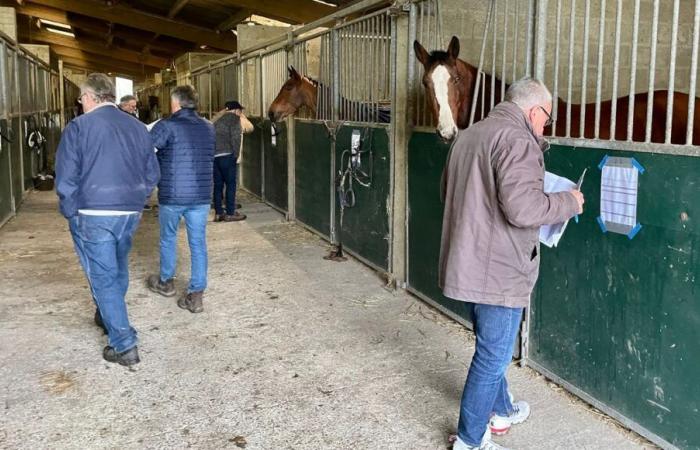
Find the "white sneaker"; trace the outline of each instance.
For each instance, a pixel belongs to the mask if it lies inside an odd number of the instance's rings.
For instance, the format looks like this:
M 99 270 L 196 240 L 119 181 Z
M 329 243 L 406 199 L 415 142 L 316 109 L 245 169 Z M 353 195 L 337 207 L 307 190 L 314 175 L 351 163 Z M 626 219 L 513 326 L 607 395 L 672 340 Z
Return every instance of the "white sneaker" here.
M 455 450 L 510 450 L 506 448 L 497 444 L 491 440 L 491 433 L 488 428 L 485 433 L 479 446 L 470 446 L 465 443 L 457 436 L 452 449 Z
M 530 407 L 528 403 L 524 401 L 512 402 L 513 410 L 511 414 L 507 416 L 502 416 L 495 414 L 491 419 L 489 423 L 490 432 L 496 435 L 505 435 L 513 424 L 519 424 L 525 421 L 530 416 Z

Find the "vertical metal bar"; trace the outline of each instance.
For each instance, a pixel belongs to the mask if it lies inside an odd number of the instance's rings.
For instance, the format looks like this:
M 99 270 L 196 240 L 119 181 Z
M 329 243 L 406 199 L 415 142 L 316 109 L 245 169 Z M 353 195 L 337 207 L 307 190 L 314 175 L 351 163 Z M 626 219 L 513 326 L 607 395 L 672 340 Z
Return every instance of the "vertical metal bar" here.
M 689 96 L 687 120 L 686 145 L 692 145 L 693 143 L 694 122 L 695 112 L 695 102 L 698 60 L 698 53 L 700 30 L 700 0 L 696 0 L 695 3 L 692 52 L 691 56 L 690 81 Z
M 536 27 L 534 39 L 534 52 L 535 58 L 533 71 L 532 73 L 534 77 L 544 82 L 545 75 L 547 39 L 547 30 L 549 13 L 548 6 L 548 0 L 538 0 L 537 4 Z M 535 15 L 529 20 L 531 21 L 535 20 Z
M 418 119 L 418 109 L 417 94 L 420 89 L 416 79 L 416 65 L 417 65 L 413 43 L 416 39 L 417 7 L 416 3 L 411 3 L 409 7 L 409 28 L 408 37 L 409 41 L 408 50 L 408 66 L 407 71 L 409 91 L 408 100 L 409 101 L 408 108 L 410 114 L 409 118 L 413 125 L 421 125 Z M 377 35 L 377 43 L 379 39 L 379 35 Z
M 634 108 L 635 104 L 635 86 L 636 80 L 637 56 L 639 24 L 640 0 L 635 0 L 635 8 L 634 13 L 631 57 L 630 78 L 630 82 L 627 123 L 627 141 L 632 141 L 633 135 Z
M 486 101 L 485 97 L 486 89 L 486 80 L 484 76 L 481 81 L 481 111 L 480 109 L 481 115 L 481 120 L 483 120 L 485 116 L 485 107 Z
M 496 71 L 496 67 L 497 39 L 497 22 L 498 4 L 498 0 L 493 0 L 494 9 L 493 14 L 492 31 L 492 62 L 491 71 L 490 94 L 490 104 L 489 111 L 494 108 L 495 100 L 495 87 Z M 483 114 L 482 117 L 483 120 Z
M 493 10 L 493 3 L 490 3 L 482 37 L 482 44 L 480 52 L 479 63 L 477 72 L 477 76 L 475 84 L 475 94 L 477 94 L 481 77 L 481 73 L 483 65 L 483 60 L 484 56 L 487 37 L 492 14 Z M 478 95 L 473 95 L 470 116 L 469 127 L 473 122 L 477 103 L 478 99 Z M 483 107 L 483 100 L 482 105 Z
M 506 72 L 506 55 L 507 51 L 508 29 L 508 8 L 509 2 L 508 0 L 504 0 L 503 15 L 503 32 L 502 53 L 501 76 L 501 91 L 500 100 L 503 101 L 505 94 L 505 89 L 507 77 Z
M 576 0 L 571 0 L 570 22 L 569 43 L 568 74 L 567 95 L 566 128 L 566 137 L 571 137 L 571 124 L 572 94 L 573 72 L 574 43 L 576 19 L 575 15 L 576 5 Z
M 673 7 L 672 38 L 671 36 L 671 53 L 669 71 L 669 79 L 667 103 L 666 122 L 665 141 L 666 145 L 671 143 L 671 137 L 673 118 L 674 88 L 675 90 L 675 75 L 676 61 L 679 13 L 679 0 L 675 0 Z M 689 98 L 689 103 L 694 102 L 694 98 Z
M 559 112 L 558 109 L 559 87 L 559 71 L 560 51 L 561 37 L 560 39 L 561 29 L 561 4 L 562 0 L 557 0 L 556 22 L 555 45 L 554 77 L 553 88 L 552 114 L 554 121 L 551 128 L 551 134 L 553 137 L 556 133 L 556 126 L 558 119 Z
M 330 68 L 331 77 L 332 77 L 331 89 L 333 100 L 332 120 L 336 121 L 339 120 L 340 114 L 340 93 L 339 89 L 340 85 L 338 64 L 339 60 L 340 42 L 339 30 L 333 29 L 330 33 L 330 37 L 331 41 L 330 46 L 331 53 Z
M 535 17 L 534 10 L 534 0 L 529 0 L 528 4 L 527 37 L 526 67 L 526 76 L 533 76 L 532 64 L 533 46 L 534 35 L 533 28 L 533 18 Z
M 373 103 L 374 121 L 378 123 L 378 98 L 376 90 L 376 78 L 370 74 L 370 98 Z M 377 43 L 378 39 L 377 32 L 377 28 L 379 23 L 380 17 L 375 17 L 372 21 L 372 29 L 371 36 L 372 36 L 370 49 L 371 49 L 370 61 L 374 61 L 376 54 Z M 412 61 L 409 59 L 409 67 L 406 68 L 410 73 L 410 67 L 412 67 Z M 408 86 L 411 87 L 411 81 L 409 76 L 408 82 Z M 409 45 L 409 49 L 413 46 Z
M 417 121 L 419 125 L 426 125 L 425 114 L 425 104 L 424 91 L 418 83 L 416 87 L 417 91 L 416 110 Z M 425 6 L 424 2 L 418 3 L 420 8 L 419 17 L 419 26 L 417 31 L 419 32 L 418 41 L 425 46 L 429 45 L 425 42 L 424 36 L 425 36 L 423 29 L 424 29 L 424 10 Z M 382 35 L 382 46 L 383 44 L 383 33 Z
M 613 71 L 613 81 L 611 103 L 610 140 L 616 140 L 616 129 L 617 125 L 616 121 L 617 109 L 617 100 L 619 69 L 620 45 L 621 22 L 622 12 L 622 0 L 617 0 L 616 16 L 615 35 Z
M 599 138 L 600 120 L 601 102 L 603 54 L 605 39 L 605 24 L 606 4 L 606 0 L 601 0 L 600 7 L 599 30 L 598 45 L 597 71 L 596 88 L 595 113 L 594 136 L 595 140 Z M 612 101 L 617 100 L 613 97 Z
M 586 115 L 587 74 L 588 76 L 588 50 L 590 26 L 590 0 L 585 0 L 584 32 L 582 64 L 581 93 L 579 137 L 584 139 L 585 135 Z
M 650 45 L 651 47 L 650 51 L 649 72 L 648 94 L 645 131 L 645 142 L 651 142 L 651 136 L 652 120 L 654 99 L 655 77 L 656 55 L 658 30 L 659 8 L 659 0 L 654 0 L 653 5 L 652 32 Z
M 515 81 L 517 80 L 517 57 L 519 41 L 518 37 L 519 35 L 519 7 L 520 1 L 516 0 L 514 5 L 515 11 L 514 27 L 513 36 L 513 60 L 512 69 L 513 71 L 512 80 Z

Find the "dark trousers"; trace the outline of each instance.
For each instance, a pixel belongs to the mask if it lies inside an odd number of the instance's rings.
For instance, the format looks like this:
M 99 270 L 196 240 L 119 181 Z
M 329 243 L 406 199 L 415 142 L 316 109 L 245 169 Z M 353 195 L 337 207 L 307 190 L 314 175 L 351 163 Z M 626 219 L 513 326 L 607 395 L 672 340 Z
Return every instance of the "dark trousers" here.
M 224 184 L 226 192 L 225 196 L 226 206 L 226 214 L 231 215 L 235 213 L 236 198 L 237 170 L 236 157 L 232 154 L 214 158 L 214 202 L 216 214 L 220 215 L 224 214 L 222 203 L 224 192 Z

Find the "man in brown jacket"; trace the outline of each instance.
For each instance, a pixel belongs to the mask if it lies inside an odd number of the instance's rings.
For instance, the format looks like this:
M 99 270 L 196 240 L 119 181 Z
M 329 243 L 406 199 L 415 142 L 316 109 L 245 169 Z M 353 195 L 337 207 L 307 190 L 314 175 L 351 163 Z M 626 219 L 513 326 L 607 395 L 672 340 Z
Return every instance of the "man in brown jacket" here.
M 542 225 L 562 222 L 583 211 L 583 195 L 578 191 L 546 194 L 543 190 L 544 170 L 543 153 L 548 145 L 542 138 L 544 128 L 551 123 L 551 94 L 540 81 L 525 77 L 510 86 L 503 102 L 496 106 L 485 119 L 459 133 L 447 161 L 443 178 L 444 209 L 439 280 L 444 295 L 453 299 L 473 303 L 472 319 L 476 336 L 476 348 L 463 393 L 455 450 L 474 449 L 504 449 L 491 440 L 491 433 L 503 434 L 514 424 L 523 422 L 529 415 L 529 405 L 525 402 L 513 402 L 508 390 L 505 373 L 510 362 L 523 311 L 528 304 L 539 270 L 539 229 Z

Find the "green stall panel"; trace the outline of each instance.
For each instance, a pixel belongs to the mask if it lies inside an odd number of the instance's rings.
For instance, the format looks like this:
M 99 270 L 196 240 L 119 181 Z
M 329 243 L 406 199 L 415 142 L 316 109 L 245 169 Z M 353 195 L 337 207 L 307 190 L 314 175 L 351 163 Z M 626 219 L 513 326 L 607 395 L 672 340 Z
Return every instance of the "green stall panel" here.
M 254 131 L 244 135 L 243 139 L 242 158 L 240 170 L 242 177 L 242 187 L 257 196 L 262 198 L 262 157 L 261 146 L 262 132 L 261 125 L 262 119 L 258 118 L 248 118 L 254 125 Z
M 33 177 L 36 171 L 36 163 L 38 156 L 34 151 L 30 149 L 26 143 L 30 131 L 34 129 L 35 118 L 32 116 L 24 116 L 21 121 L 22 128 L 21 129 L 21 137 L 23 144 L 23 150 L 22 150 L 24 161 L 24 189 L 28 190 L 33 188 Z
M 326 127 L 321 123 L 310 123 L 296 120 L 295 125 L 295 168 L 296 172 L 295 181 L 295 192 L 296 220 L 310 227 L 330 239 L 330 203 L 334 198 L 331 186 L 331 142 Z
M 287 163 L 288 159 L 287 132 L 286 123 L 282 123 L 276 124 L 276 130 L 273 142 L 271 122 L 267 119 L 263 124 L 262 137 L 263 135 L 264 167 L 265 173 L 264 182 L 265 186 L 264 193 L 264 200 L 283 211 L 287 211 L 288 201 L 287 177 L 288 167 Z
M 540 277 L 532 300 L 529 357 L 536 367 L 541 368 L 618 414 L 679 448 L 700 448 L 700 359 L 697 355 L 700 338 L 700 203 L 700 158 L 695 157 L 585 149 L 554 146 L 545 157 L 548 170 L 575 180 L 586 166 L 588 171 L 582 190 L 586 198 L 585 210 L 578 224 L 570 222 L 558 247 L 553 249 L 543 247 Z M 600 171 L 597 166 L 606 154 L 611 156 L 634 157 L 646 170 L 639 178 L 637 219 L 644 228 L 631 240 L 621 234 L 603 233 L 595 219 L 600 213 Z
M 22 201 L 24 189 L 24 181 L 22 167 L 23 156 L 22 153 L 22 137 L 20 121 L 20 117 L 14 117 L 11 122 L 11 129 L 5 134 L 11 138 L 11 153 L 12 175 L 13 193 L 15 201 L 15 207 L 18 208 Z
M 9 142 L 3 138 L 0 138 L 0 225 L 6 222 L 6 220 L 13 214 L 12 201 L 12 195 L 11 162 L 11 147 Z M 5 121 L 2 121 L 0 133 L 7 137 Z
M 408 155 L 408 200 L 409 204 L 408 281 L 411 289 L 430 299 L 465 321 L 471 322 L 471 306 L 464 302 L 453 300 L 443 296 L 438 284 L 438 274 L 443 212 L 444 208 L 440 198 L 440 184 L 442 171 L 449 151 L 449 144 L 440 139 L 434 132 L 414 132 L 409 142 Z
M 387 204 L 390 194 L 391 154 L 387 129 L 362 126 L 343 126 L 336 131 L 336 170 L 345 170 L 347 163 L 347 155 L 341 163 L 342 152 L 350 150 L 352 130 L 359 130 L 366 141 L 361 150 L 367 150 L 370 142 L 373 154 L 372 180 L 370 187 L 363 187 L 358 182 L 353 183 L 356 202 L 354 207 L 345 209 L 343 224 L 342 241 L 345 247 L 381 269 L 388 270 L 389 263 L 390 222 Z M 336 230 L 339 230 L 340 207 L 336 205 Z M 362 161 L 363 169 L 368 170 L 369 157 L 364 155 Z

